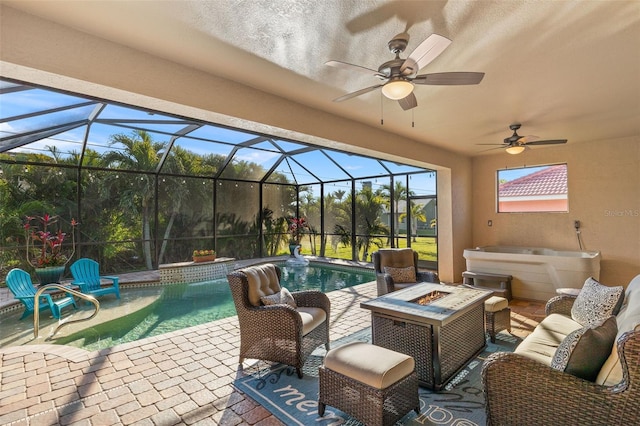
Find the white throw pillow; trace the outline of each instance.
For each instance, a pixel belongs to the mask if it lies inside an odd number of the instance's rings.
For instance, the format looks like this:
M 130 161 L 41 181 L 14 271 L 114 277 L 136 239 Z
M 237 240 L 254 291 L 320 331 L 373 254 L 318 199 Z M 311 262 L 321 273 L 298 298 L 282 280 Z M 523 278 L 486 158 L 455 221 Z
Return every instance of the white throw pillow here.
M 298 308 L 294 298 L 290 292 L 283 286 L 279 292 L 271 295 L 263 296 L 260 299 L 264 305 L 269 305 L 286 304 L 291 306 L 294 308 Z
M 613 315 L 617 315 L 623 301 L 624 295 L 622 286 L 612 287 L 604 286 L 591 277 L 586 280 L 584 285 L 573 304 L 571 311 L 571 315 L 574 320 L 584 326 L 601 322 Z

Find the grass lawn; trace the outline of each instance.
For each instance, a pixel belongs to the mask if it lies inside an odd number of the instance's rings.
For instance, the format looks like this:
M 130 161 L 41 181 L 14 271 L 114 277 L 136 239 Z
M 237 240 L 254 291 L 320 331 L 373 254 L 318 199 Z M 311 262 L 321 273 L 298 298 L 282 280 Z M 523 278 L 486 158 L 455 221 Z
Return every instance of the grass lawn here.
M 435 237 L 417 237 L 415 241 L 411 240 L 411 248 L 418 252 L 420 260 L 437 262 L 437 242 Z M 339 243 L 335 249 L 330 244 L 327 244 L 325 252 L 326 257 L 350 260 L 352 259 L 352 251 L 351 246 L 344 246 Z M 308 236 L 304 237 L 301 243 L 301 254 L 312 255 L 311 245 Z M 390 248 L 390 242 L 385 239 L 380 239 L 384 246 L 380 247 L 372 245 L 369 250 L 369 255 L 380 248 Z M 404 248 L 408 246 L 405 235 L 399 238 L 399 248 Z M 320 238 L 316 236 L 315 240 L 317 250 L 319 256 L 320 242 Z M 282 255 L 288 254 L 288 247 L 278 253 Z M 370 257 L 367 259 L 359 259 L 365 261 L 371 261 Z M 362 257 L 362 251 L 358 256 Z

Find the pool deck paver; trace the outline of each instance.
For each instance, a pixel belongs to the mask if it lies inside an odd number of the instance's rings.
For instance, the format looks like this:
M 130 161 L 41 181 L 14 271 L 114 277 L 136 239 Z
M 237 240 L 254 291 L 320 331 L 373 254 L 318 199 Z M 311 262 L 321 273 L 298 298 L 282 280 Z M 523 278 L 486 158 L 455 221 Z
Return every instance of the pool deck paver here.
M 262 426 L 283 425 L 273 415 L 234 387 L 234 381 L 243 374 L 238 368 L 239 327 L 236 316 L 93 352 L 64 346 L 48 345 L 29 345 L 0 349 L 0 424 L 12 426 L 69 425 L 101 426 L 106 425 L 253 425 Z M 359 308 L 360 302 L 376 296 L 375 281 L 329 293 L 332 306 L 330 332 L 333 341 L 370 326 L 370 311 Z M 514 300 L 511 304 L 513 333 L 525 337 L 545 314 L 542 304 Z

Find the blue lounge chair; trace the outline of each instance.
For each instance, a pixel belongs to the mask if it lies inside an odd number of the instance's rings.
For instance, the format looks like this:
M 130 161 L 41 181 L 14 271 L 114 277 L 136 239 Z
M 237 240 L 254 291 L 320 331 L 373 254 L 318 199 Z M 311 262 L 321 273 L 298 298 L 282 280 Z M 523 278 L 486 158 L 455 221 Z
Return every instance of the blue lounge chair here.
M 6 278 L 6 283 L 16 299 L 20 300 L 25 305 L 25 310 L 20 320 L 30 315 L 34 312 L 35 302 L 35 295 L 37 290 L 33 284 L 30 275 L 22 269 L 11 269 Z M 59 319 L 61 311 L 64 307 L 72 305 L 77 308 L 74 298 L 69 296 L 54 300 L 49 293 L 42 293 L 39 308 L 40 311 L 48 309 L 50 310 L 54 318 Z
M 100 276 L 99 265 L 96 261 L 86 258 L 80 258 L 71 265 L 70 269 L 73 276 L 73 280 L 71 284 L 79 286 L 81 292 L 87 294 L 97 297 L 107 294 L 114 293 L 118 299 L 120 298 L 119 285 L 119 278 L 114 276 Z M 111 286 L 101 287 L 101 279 L 110 280 L 113 284 Z

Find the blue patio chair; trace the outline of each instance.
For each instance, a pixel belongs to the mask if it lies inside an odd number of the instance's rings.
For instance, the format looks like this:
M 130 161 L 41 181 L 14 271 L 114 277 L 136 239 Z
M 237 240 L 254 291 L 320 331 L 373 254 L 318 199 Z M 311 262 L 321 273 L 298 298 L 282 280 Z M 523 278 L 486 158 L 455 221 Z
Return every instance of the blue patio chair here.
M 97 297 L 107 294 L 114 293 L 118 299 L 120 298 L 119 285 L 119 278 L 115 276 L 101 276 L 99 270 L 99 263 L 93 260 L 86 258 L 80 258 L 71 265 L 70 269 L 73 276 L 73 280 L 71 284 L 79 286 L 81 292 L 87 294 Z M 110 280 L 113 285 L 106 287 L 101 287 L 101 279 Z
M 21 301 L 26 308 L 20 320 L 30 315 L 34 312 L 35 302 L 35 295 L 37 290 L 33 284 L 30 275 L 23 270 L 17 268 L 11 270 L 6 277 L 6 283 L 16 299 Z M 74 298 L 69 296 L 54 300 L 49 293 L 42 293 L 38 311 L 49 309 L 55 319 L 59 319 L 62 308 L 72 305 L 77 308 Z

